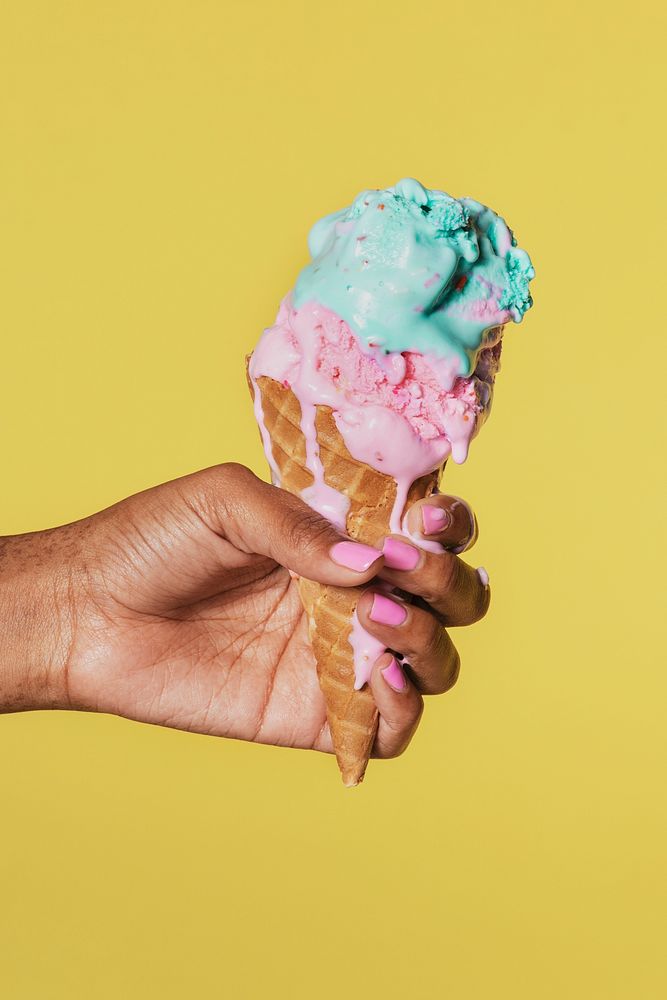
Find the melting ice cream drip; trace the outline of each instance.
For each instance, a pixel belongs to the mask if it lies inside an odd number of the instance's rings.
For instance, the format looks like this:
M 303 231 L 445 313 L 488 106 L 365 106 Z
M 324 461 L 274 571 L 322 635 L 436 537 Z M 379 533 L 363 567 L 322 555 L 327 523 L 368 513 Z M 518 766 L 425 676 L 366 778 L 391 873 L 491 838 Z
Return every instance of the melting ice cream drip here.
M 271 438 L 265 424 L 261 394 L 259 387 L 255 378 L 250 373 L 250 378 L 253 389 L 253 402 L 255 418 L 259 428 L 265 455 L 271 471 L 272 481 L 274 485 L 281 486 L 281 477 L 279 468 L 274 458 L 273 453 Z
M 316 428 L 316 407 L 313 403 L 300 400 L 301 412 L 301 430 L 305 438 L 306 467 L 313 477 L 314 483 L 302 491 L 301 496 L 311 507 L 330 521 L 344 533 L 346 529 L 346 522 L 350 501 L 346 495 L 325 482 L 324 468 L 320 456 Z
M 386 650 L 385 645 L 368 633 L 361 624 L 355 608 L 352 618 L 352 626 L 349 641 L 353 651 L 355 674 L 355 690 L 361 689 L 370 679 L 373 667 L 376 661 Z

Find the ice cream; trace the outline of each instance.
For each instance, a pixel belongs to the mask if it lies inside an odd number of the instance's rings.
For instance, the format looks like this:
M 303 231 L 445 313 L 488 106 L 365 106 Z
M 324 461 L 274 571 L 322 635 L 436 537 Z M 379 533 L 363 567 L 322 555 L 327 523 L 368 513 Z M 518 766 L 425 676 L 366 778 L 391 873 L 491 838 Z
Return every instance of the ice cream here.
M 365 541 L 378 541 L 378 533 L 402 533 L 407 500 L 435 490 L 439 473 L 448 458 L 463 463 L 471 441 L 488 415 L 500 359 L 503 326 L 510 321 L 519 322 L 532 303 L 528 287 L 534 273 L 529 256 L 519 247 L 503 219 L 476 201 L 455 198 L 406 178 L 387 190 L 362 192 L 350 206 L 315 223 L 308 240 L 312 258 L 281 305 L 275 324 L 264 332 L 250 360 L 249 375 L 254 392 L 255 412 L 275 484 L 289 488 L 341 529 Z M 353 666 L 352 686 L 358 691 L 369 677 L 371 656 L 380 653 L 360 627 L 352 607 L 345 639 Z M 294 427 L 294 441 L 285 440 L 286 420 Z M 299 462 L 290 453 L 298 446 L 304 452 Z M 264 414 L 267 401 L 271 407 L 271 427 Z M 280 411 L 286 407 L 292 416 L 280 420 Z
M 415 351 L 448 360 L 458 376 L 471 375 L 485 332 L 512 319 L 518 322 L 532 303 L 527 286 L 534 273 L 528 255 L 518 248 L 503 218 L 472 199 L 456 200 L 443 192 L 425 189 L 417 181 L 406 179 L 384 191 L 363 191 L 350 206 L 317 222 L 309 234 L 309 247 L 313 260 L 298 276 L 293 302 L 298 310 L 308 301 L 323 304 L 346 320 L 362 343 L 392 352 Z
M 500 357 L 502 326 L 511 319 L 519 323 L 531 303 L 528 287 L 533 271 L 528 255 L 518 247 L 503 218 L 471 199 L 459 201 L 442 192 L 424 189 L 416 180 L 405 179 L 385 191 L 363 191 L 349 207 L 317 222 L 308 241 L 313 259 L 298 278 L 294 292 L 283 301 L 275 325 L 265 332 L 252 357 L 251 376 L 266 375 L 293 389 L 301 404 L 308 463 L 315 481 L 304 498 L 316 509 L 342 527 L 347 511 L 345 494 L 331 492 L 317 461 L 313 407 L 331 405 L 339 431 L 352 456 L 395 478 L 399 487 L 390 529 L 398 533 L 407 489 L 416 478 L 441 465 L 450 455 L 458 464 L 466 459 L 469 443 L 488 413 Z

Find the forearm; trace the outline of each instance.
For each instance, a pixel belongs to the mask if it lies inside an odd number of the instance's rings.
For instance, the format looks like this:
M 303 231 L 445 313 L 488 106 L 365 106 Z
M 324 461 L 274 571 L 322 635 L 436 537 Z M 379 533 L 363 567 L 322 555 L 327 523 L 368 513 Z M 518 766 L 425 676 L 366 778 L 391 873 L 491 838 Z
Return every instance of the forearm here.
M 54 555 L 57 530 L 0 538 L 0 713 L 37 709 L 70 707 L 67 692 L 67 663 L 73 635 L 70 594 L 67 568 Z

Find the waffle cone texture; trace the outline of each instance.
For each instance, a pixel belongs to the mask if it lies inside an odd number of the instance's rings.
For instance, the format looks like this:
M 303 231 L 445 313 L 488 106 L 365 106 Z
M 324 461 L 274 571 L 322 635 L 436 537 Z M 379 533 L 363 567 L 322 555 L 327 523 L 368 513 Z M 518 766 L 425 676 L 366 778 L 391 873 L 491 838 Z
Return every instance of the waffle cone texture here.
M 369 686 L 354 691 L 355 672 L 350 637 L 353 613 L 364 588 L 339 588 L 299 578 L 299 592 L 309 622 L 309 636 L 316 662 L 320 686 L 324 696 L 333 746 L 344 783 L 348 787 L 359 784 L 363 779 L 377 731 L 378 714 Z M 371 468 L 350 455 L 336 426 L 330 406 L 317 406 L 315 426 L 325 482 L 348 497 L 350 503 L 346 524 L 347 534 L 355 540 L 381 548 L 383 539 L 390 531 L 389 522 L 396 495 L 396 480 Z M 265 427 L 271 439 L 273 458 L 280 472 L 281 487 L 298 496 L 314 482 L 306 463 L 305 439 L 301 429 L 301 406 L 293 392 L 277 381 L 263 376 L 255 381 L 260 392 Z M 406 507 L 435 491 L 440 473 L 436 471 L 412 483 Z

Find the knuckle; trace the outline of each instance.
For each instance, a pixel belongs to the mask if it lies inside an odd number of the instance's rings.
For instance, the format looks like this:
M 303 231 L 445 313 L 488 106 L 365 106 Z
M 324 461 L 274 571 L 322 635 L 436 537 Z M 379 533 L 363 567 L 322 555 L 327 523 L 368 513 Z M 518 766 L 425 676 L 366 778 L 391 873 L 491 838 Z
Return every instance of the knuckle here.
M 215 471 L 219 484 L 229 487 L 235 487 L 246 488 L 251 482 L 257 478 L 251 470 L 242 464 L 234 462 L 229 462 L 215 467 Z
M 197 474 L 201 485 L 200 494 L 208 510 L 215 510 L 222 504 L 226 510 L 232 510 L 236 508 L 243 496 L 247 496 L 252 483 L 256 478 L 250 469 L 238 463 L 224 463 L 203 471 Z
M 394 742 L 395 743 L 399 742 L 406 729 L 406 723 L 402 715 L 400 719 L 389 716 L 385 716 L 383 717 L 386 728 L 392 735 Z
M 424 701 L 422 696 L 418 694 L 415 704 L 414 714 L 412 720 L 411 735 L 416 730 L 420 722 L 424 712 Z
M 484 587 L 478 584 L 475 592 L 473 616 L 470 624 L 477 622 L 484 618 L 488 611 L 490 603 L 490 592 L 488 587 Z
M 399 757 L 406 751 L 421 720 L 424 709 L 424 702 L 421 695 L 417 695 L 411 708 L 410 716 L 399 725 L 390 726 L 391 734 L 391 740 L 387 743 L 383 756 L 387 759 L 395 759 Z
M 283 524 L 283 531 L 289 547 L 307 554 L 313 554 L 320 550 L 323 544 L 330 539 L 332 532 L 330 524 L 323 518 L 317 514 L 307 509 L 295 516 L 294 512 L 290 510 L 286 515 Z
M 478 527 L 476 515 L 471 506 L 467 501 L 460 497 L 452 497 L 451 510 L 456 522 L 458 530 L 461 533 L 462 539 L 461 549 L 470 547 L 474 542 L 477 536 L 478 531 Z
M 441 662 L 446 657 L 448 638 L 444 629 L 436 619 L 432 617 L 428 635 L 426 639 L 424 653 L 427 658 L 437 663 Z
M 434 604 L 439 601 L 456 587 L 458 575 L 458 563 L 456 557 L 446 552 L 437 556 L 437 560 L 434 564 L 429 587 L 425 597 L 428 603 Z
M 448 658 L 445 665 L 445 686 L 442 693 L 450 690 L 457 682 L 460 674 L 461 660 L 457 649 L 451 643 Z

